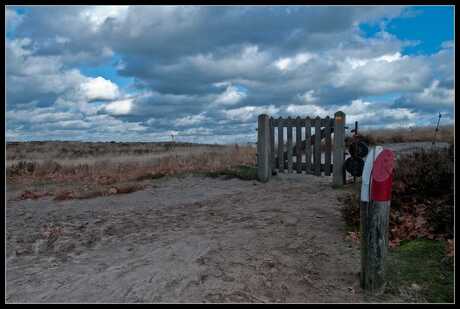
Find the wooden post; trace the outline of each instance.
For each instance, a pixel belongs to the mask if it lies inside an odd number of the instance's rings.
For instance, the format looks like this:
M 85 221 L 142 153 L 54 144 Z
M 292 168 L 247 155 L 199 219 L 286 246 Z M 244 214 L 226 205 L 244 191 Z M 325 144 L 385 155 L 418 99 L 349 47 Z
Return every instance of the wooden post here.
M 330 176 L 331 174 L 331 128 L 331 124 L 329 116 L 326 117 L 325 138 L 325 146 L 326 144 L 325 151 L 325 162 L 324 173 L 326 176 Z
M 306 118 L 305 129 L 305 146 L 306 166 L 306 174 L 310 174 L 311 172 L 311 121 L 309 117 Z
M 271 174 L 270 153 L 270 124 L 269 115 L 263 114 L 258 116 L 258 129 L 257 152 L 257 172 L 258 180 L 262 182 L 267 182 L 270 178 Z
M 292 125 L 292 121 L 291 117 L 288 117 L 287 122 L 287 147 L 288 173 L 292 173 L 293 169 L 293 162 L 292 158 L 293 154 L 292 145 L 292 131 L 293 133 Z
M 321 119 L 318 115 L 315 119 L 315 132 L 314 153 L 314 172 L 316 176 L 320 176 L 321 174 Z
M 284 125 L 283 121 L 281 117 L 279 117 L 278 120 L 278 169 L 280 173 L 284 173 Z
M 345 114 L 341 111 L 335 112 L 334 131 L 334 142 L 333 165 L 333 186 L 343 186 L 345 183 L 344 156 L 345 152 L 345 144 L 344 140 L 345 136 Z
M 363 179 L 361 191 L 360 215 L 361 247 L 361 285 L 363 289 L 374 294 L 383 292 L 385 285 L 385 260 L 388 248 L 389 217 L 394 163 L 394 153 L 390 150 L 381 148 L 379 146 L 372 149 L 368 154 L 363 172 Z
M 270 160 L 271 170 L 272 174 L 274 172 L 276 167 L 275 164 L 276 164 L 275 159 L 275 141 L 274 126 L 273 121 L 274 121 L 273 117 L 270 117 Z
M 301 173 L 302 169 L 302 152 L 301 130 L 301 119 L 302 118 L 298 117 L 296 119 L 296 161 L 297 165 L 296 167 L 297 173 Z

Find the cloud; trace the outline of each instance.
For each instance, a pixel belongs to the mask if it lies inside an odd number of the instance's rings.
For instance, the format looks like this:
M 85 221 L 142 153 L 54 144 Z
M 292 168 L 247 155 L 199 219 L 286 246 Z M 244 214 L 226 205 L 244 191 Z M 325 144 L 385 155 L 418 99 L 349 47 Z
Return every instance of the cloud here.
M 175 124 L 175 126 L 182 127 L 195 125 L 203 123 L 208 119 L 203 113 L 196 115 L 191 115 L 176 119 Z
M 95 78 L 89 78 L 88 81 L 81 84 L 81 88 L 84 94 L 89 101 L 96 100 L 112 100 L 117 98 L 120 94 L 118 87 L 116 84 L 99 76 Z
M 299 98 L 306 103 L 313 103 L 318 101 L 318 97 L 315 96 L 315 92 L 314 90 L 310 90 L 301 95 L 299 95 Z
M 128 6 L 92 6 L 86 8 L 80 12 L 80 15 L 83 20 L 87 20 L 89 22 L 90 26 L 94 32 L 98 31 L 105 21 L 110 18 L 115 19 L 121 19 L 125 18 L 129 8 Z
M 439 87 L 440 81 L 435 79 L 428 88 L 424 88 L 422 92 L 415 95 L 416 100 L 420 103 L 427 104 L 437 104 L 450 107 L 454 104 L 454 89 L 448 89 Z
M 9 32 L 13 31 L 15 30 L 17 26 L 21 24 L 23 20 L 23 16 L 19 14 L 14 10 L 7 8 L 6 7 L 5 13 L 5 17 L 6 31 Z
M 215 104 L 220 105 L 233 105 L 239 102 L 245 98 L 247 97 L 246 92 L 243 91 L 234 86 L 228 86 L 224 92 L 217 96 L 217 97 L 214 102 Z
M 242 121 L 243 122 L 255 119 L 259 114 L 263 114 L 276 115 L 280 109 L 272 105 L 268 106 L 246 106 L 239 108 L 227 110 L 223 112 L 226 118 L 230 120 Z
M 115 101 L 108 104 L 104 106 L 104 108 L 109 114 L 114 115 L 125 115 L 130 113 L 132 109 L 133 105 L 133 100 L 131 99 L 125 99 L 123 100 Z
M 284 72 L 284 71 L 288 71 L 296 69 L 302 65 L 306 63 L 315 57 L 313 54 L 307 53 L 300 53 L 292 57 L 288 57 L 282 58 L 278 60 L 275 62 L 275 66 L 280 70 Z
M 276 116 L 319 115 L 333 115 L 339 108 L 346 112 L 348 123 L 358 119 L 363 125 L 388 125 L 401 122 L 409 123 L 428 118 L 428 113 L 440 109 L 447 114 L 453 114 L 454 86 L 453 70 L 454 66 L 453 41 L 444 41 L 440 51 L 433 54 L 404 54 L 404 47 L 416 46 L 417 42 L 403 40 L 385 30 L 387 22 L 394 18 L 407 15 L 407 9 L 399 6 L 194 6 L 135 6 L 131 7 L 105 6 L 64 6 L 60 7 L 30 7 L 23 16 L 8 6 L 6 20 L 14 29 L 6 39 L 6 99 L 8 136 L 45 136 L 43 132 L 56 136 L 70 137 L 69 132 L 89 138 L 165 139 L 164 134 L 174 131 L 193 141 L 218 140 L 233 141 L 234 137 L 254 139 L 257 114 L 264 113 Z M 369 37 L 360 30 L 361 23 L 380 24 L 380 31 Z M 94 67 L 99 71 L 110 66 L 110 73 L 87 76 L 82 72 Z M 41 130 L 38 122 L 27 120 L 27 110 L 43 123 Z M 121 76 L 134 82 L 128 87 L 118 82 Z
M 427 87 L 418 92 L 410 93 L 402 96 L 395 101 L 394 107 L 404 107 L 413 109 L 418 111 L 435 112 L 448 112 L 452 111 L 455 103 L 455 94 L 453 88 L 448 88 L 440 86 L 440 80 L 433 80 L 430 86 Z

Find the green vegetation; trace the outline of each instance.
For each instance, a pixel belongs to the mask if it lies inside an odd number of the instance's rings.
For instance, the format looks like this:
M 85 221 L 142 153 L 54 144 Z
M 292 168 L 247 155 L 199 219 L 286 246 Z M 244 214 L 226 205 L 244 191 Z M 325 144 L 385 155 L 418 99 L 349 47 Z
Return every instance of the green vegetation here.
M 387 293 L 397 293 L 411 301 L 418 302 L 422 301 L 438 303 L 449 303 L 454 301 L 454 281 L 453 258 L 445 255 L 446 242 L 422 239 L 415 240 L 402 242 L 400 246 L 390 251 L 387 260 L 387 269 L 386 273 L 388 285 L 387 288 Z
M 253 166 L 242 165 L 231 168 L 228 168 L 223 170 L 208 172 L 205 173 L 206 176 L 211 177 L 223 177 L 228 179 L 233 178 L 238 178 L 244 180 L 256 180 L 257 178 L 257 169 Z

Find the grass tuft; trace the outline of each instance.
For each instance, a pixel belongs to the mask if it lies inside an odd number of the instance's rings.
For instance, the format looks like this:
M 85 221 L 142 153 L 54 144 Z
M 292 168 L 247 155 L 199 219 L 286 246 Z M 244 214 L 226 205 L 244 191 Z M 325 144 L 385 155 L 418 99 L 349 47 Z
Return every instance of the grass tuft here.
M 453 302 L 454 292 L 454 286 L 453 257 L 445 257 L 445 250 L 446 242 L 422 239 L 402 242 L 400 246 L 390 251 L 388 255 L 386 275 L 388 284 L 386 293 L 398 293 L 409 301 L 437 303 L 448 303 Z

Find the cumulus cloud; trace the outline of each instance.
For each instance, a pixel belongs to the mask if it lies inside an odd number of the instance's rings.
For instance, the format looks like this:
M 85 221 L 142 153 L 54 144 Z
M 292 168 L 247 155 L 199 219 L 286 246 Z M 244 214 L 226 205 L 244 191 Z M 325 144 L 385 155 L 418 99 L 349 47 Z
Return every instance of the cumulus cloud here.
M 418 119 L 425 119 L 426 113 L 439 109 L 452 115 L 454 96 L 453 62 L 453 41 L 445 41 L 438 52 L 431 54 L 406 55 L 403 49 L 408 46 L 416 46 L 417 42 L 405 41 L 386 31 L 386 22 L 401 15 L 410 16 L 407 8 L 396 6 L 346 6 L 340 7 L 312 6 L 247 6 L 225 7 L 203 6 L 64 6 L 60 7 L 31 7 L 22 16 L 12 8 L 7 8 L 6 17 L 11 34 L 6 39 L 6 56 L 7 128 L 8 136 L 37 136 L 52 129 L 69 138 L 69 131 L 90 138 L 131 138 L 164 139 L 167 133 L 173 131 L 195 141 L 215 140 L 219 138 L 232 142 L 234 138 L 254 139 L 257 114 L 265 113 L 275 116 L 331 116 L 340 109 L 347 113 L 347 122 L 358 120 L 363 124 L 385 126 L 393 123 L 412 123 Z M 112 67 L 111 74 L 131 78 L 135 82 L 129 89 L 106 76 L 86 76 L 80 67 Z M 369 37 L 359 29 L 362 22 L 380 25 L 380 31 Z M 36 122 L 26 120 L 27 111 L 34 115 Z M 397 100 L 377 99 L 392 94 Z M 46 123 L 39 129 L 40 120 Z
M 397 99 L 393 105 L 395 107 L 401 107 L 410 108 L 417 111 L 430 113 L 437 112 L 451 113 L 455 103 L 454 89 L 440 86 L 440 80 L 432 80 L 432 84 L 418 92 L 414 92 L 406 94 Z
M 112 102 L 104 106 L 104 108 L 109 114 L 114 115 L 124 115 L 129 114 L 132 109 L 133 105 L 133 100 L 131 99 L 123 99 L 125 100 L 120 100 Z
M 197 115 L 191 115 L 176 119 L 175 124 L 177 126 L 181 127 L 195 125 L 200 124 L 208 120 L 208 117 L 205 116 L 204 113 L 201 113 Z
M 275 66 L 280 70 L 284 72 L 285 71 L 293 70 L 299 68 L 299 67 L 315 57 L 313 54 L 307 53 L 299 53 L 293 57 L 289 57 L 283 58 L 280 59 L 275 62 Z
M 415 99 L 420 103 L 425 104 L 438 104 L 444 106 L 451 107 L 454 103 L 454 90 L 445 88 L 439 87 L 440 81 L 435 79 L 428 88 L 424 88 L 422 92 L 415 95 Z
M 104 79 L 104 78 L 99 76 L 95 78 L 90 78 L 85 82 L 81 84 L 81 88 L 84 94 L 88 99 L 89 101 L 96 100 L 112 100 L 117 98 L 120 94 L 118 86 L 109 80 Z
M 243 91 L 239 89 L 234 86 L 228 86 L 224 92 L 217 96 L 217 97 L 214 102 L 215 103 L 219 105 L 233 105 L 239 102 L 245 98 L 247 97 L 246 92 Z
M 252 120 L 256 118 L 259 114 L 263 114 L 276 115 L 280 109 L 272 105 L 268 106 L 246 106 L 239 108 L 227 110 L 223 112 L 226 118 L 231 120 L 242 121 L 242 122 Z
M 98 31 L 103 23 L 109 18 L 121 20 L 126 17 L 128 10 L 129 6 L 92 6 L 86 8 L 80 12 L 81 19 L 88 21 L 91 27 L 94 32 Z
M 315 96 L 315 92 L 314 90 L 310 90 L 301 95 L 299 95 L 299 98 L 306 103 L 313 103 L 317 101 L 318 101 L 318 97 Z

